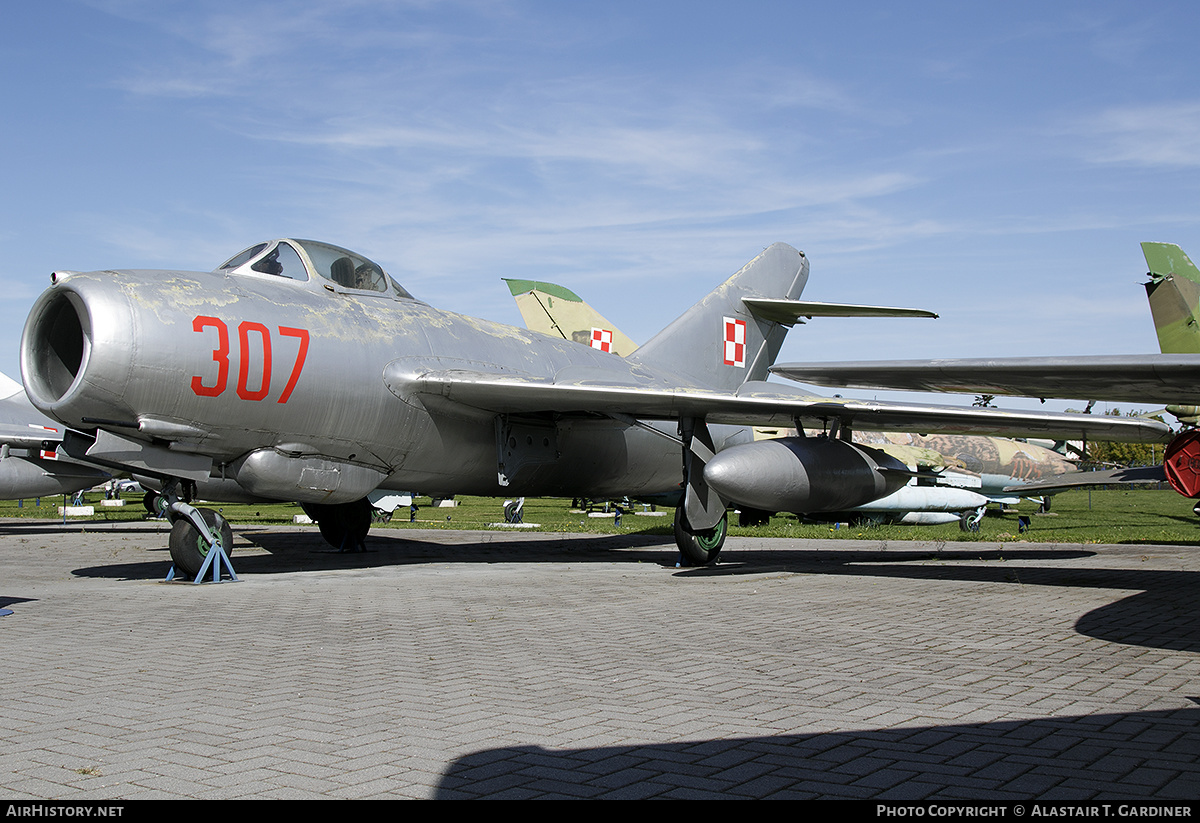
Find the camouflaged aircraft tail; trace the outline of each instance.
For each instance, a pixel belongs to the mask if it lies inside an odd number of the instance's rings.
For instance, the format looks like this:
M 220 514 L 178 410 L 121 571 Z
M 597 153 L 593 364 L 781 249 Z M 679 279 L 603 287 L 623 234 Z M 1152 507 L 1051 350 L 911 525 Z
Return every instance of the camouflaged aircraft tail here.
M 1200 272 L 1178 245 L 1146 242 L 1141 244 L 1148 267 L 1149 282 L 1144 283 L 1162 353 L 1200 353 Z
M 1175 244 L 1146 242 L 1141 244 L 1148 267 L 1149 282 L 1144 283 L 1154 322 L 1161 352 L 1165 354 L 1200 353 L 1200 271 L 1181 248 Z M 1200 425 L 1200 406 L 1167 405 L 1166 410 L 1186 425 Z
M 546 282 L 505 278 L 528 329 L 569 340 L 620 356 L 626 356 L 637 348 L 636 344 L 596 310 L 576 294 L 563 286 Z
M 744 298 L 770 298 L 795 300 L 801 294 L 808 279 L 809 265 L 803 253 L 783 243 L 771 246 L 632 354 L 630 359 L 674 373 L 703 387 L 731 392 L 748 380 L 765 380 L 786 336 L 788 325 L 763 318 L 752 313 Z

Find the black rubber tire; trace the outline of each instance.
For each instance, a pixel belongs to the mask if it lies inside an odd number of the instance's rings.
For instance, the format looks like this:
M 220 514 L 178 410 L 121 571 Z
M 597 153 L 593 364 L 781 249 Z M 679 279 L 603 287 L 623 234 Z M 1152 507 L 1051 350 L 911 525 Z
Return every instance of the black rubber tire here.
M 160 496 L 157 492 L 147 491 L 143 498 L 143 505 L 150 516 L 157 517 L 162 517 L 165 511 L 165 507 Z
M 688 527 L 682 506 L 676 508 L 674 531 L 676 543 L 686 564 L 692 566 L 703 566 L 715 563 L 723 547 L 728 530 L 728 513 L 724 513 L 714 529 L 694 531 Z
M 370 529 L 374 512 L 374 508 L 367 497 L 354 502 L 333 505 L 325 504 L 302 504 L 302 508 L 309 517 L 316 522 L 323 538 L 328 544 L 340 551 L 365 551 L 365 539 Z
M 175 568 L 185 576 L 193 578 L 199 573 L 210 550 L 208 543 L 200 534 L 193 523 L 187 517 L 180 517 L 174 522 L 169 540 L 169 549 Z M 213 510 L 203 508 L 198 510 L 210 528 L 219 528 L 222 538 L 222 545 L 227 556 L 231 555 L 233 550 L 233 537 L 231 527 L 221 515 Z

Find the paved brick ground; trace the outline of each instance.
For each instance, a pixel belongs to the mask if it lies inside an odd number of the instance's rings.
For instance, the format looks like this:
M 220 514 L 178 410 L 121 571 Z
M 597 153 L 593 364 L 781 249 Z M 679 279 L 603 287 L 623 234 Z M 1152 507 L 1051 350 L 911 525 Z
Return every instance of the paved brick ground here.
M 68 800 L 157 798 L 792 797 L 927 799 L 1200 799 L 1200 548 L 1169 546 L 972 545 L 732 539 L 716 569 L 677 570 L 672 545 L 659 539 L 436 531 L 375 533 L 365 556 L 330 553 L 311 528 L 236 528 L 238 583 L 199 586 L 162 582 L 169 566 L 164 527 L 157 524 L 77 527 L 3 520 L 0 524 L 0 605 L 14 612 L 0 619 L 4 665 L 0 685 L 0 792 L 6 797 Z

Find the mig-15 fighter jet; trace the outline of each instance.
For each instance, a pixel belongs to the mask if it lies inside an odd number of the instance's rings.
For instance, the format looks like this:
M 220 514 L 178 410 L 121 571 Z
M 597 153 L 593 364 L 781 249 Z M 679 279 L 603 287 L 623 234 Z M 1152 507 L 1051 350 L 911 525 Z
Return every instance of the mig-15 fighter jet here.
M 849 440 L 854 429 L 1161 441 L 1169 429 L 1156 421 L 814 397 L 790 385 L 764 382 L 790 325 L 811 309 L 797 302 L 810 273 L 807 257 L 784 243 L 772 245 L 628 357 L 439 309 L 418 300 L 366 257 L 322 242 L 284 239 L 255 244 L 210 272 L 119 270 L 56 273 L 30 312 L 22 340 L 21 365 L 27 393 L 36 407 L 68 428 L 64 451 L 103 467 L 160 479 L 174 525 L 169 546 L 178 569 L 195 572 L 213 547 L 229 545 L 229 527 L 216 512 L 192 505 L 194 485 L 218 478 L 258 498 L 301 502 L 334 546 L 362 538 L 370 524 L 369 492 L 381 489 L 452 495 L 602 497 L 683 491 L 676 517 L 676 540 L 688 563 L 711 563 L 724 545 L 727 503 L 769 492 L 779 497 L 778 510 L 840 510 L 890 494 L 910 479 L 904 464 Z M 744 443 L 716 452 L 708 427 L 715 423 L 821 429 L 829 435 Z

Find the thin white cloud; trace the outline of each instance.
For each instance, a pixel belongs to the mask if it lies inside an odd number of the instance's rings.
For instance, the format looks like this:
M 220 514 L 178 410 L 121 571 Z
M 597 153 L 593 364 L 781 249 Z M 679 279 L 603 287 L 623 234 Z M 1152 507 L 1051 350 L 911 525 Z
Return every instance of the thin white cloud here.
M 1163 104 L 1114 108 L 1086 120 L 1078 127 L 1078 132 L 1089 144 L 1088 159 L 1096 163 L 1170 167 L 1200 167 L 1200 101 L 1183 101 Z

